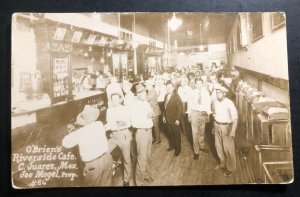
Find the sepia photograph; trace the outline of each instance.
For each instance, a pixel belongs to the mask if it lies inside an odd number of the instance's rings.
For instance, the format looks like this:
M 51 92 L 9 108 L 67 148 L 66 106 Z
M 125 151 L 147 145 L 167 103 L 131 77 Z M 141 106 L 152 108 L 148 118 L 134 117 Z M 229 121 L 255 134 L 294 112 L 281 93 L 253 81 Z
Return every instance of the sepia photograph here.
M 183 186 L 206 185 L 281 184 L 291 184 L 294 180 L 287 45 L 286 17 L 284 12 L 104 12 L 78 13 L 20 13 L 12 13 L 11 32 L 11 185 L 16 189 L 79 187 Z

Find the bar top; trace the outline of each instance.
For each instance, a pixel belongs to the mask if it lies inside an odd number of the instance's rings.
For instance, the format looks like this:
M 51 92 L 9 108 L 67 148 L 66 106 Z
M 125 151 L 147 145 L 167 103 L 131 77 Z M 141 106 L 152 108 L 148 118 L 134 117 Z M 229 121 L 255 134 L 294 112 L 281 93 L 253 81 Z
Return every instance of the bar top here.
M 43 98 L 39 100 L 35 100 L 24 102 L 25 103 L 21 106 L 23 107 L 18 107 L 13 111 L 11 112 L 11 116 L 15 116 L 24 114 L 28 114 L 33 113 L 37 111 L 66 104 L 66 103 L 71 102 L 69 101 L 63 101 L 53 104 L 51 104 L 47 101 L 48 100 Z M 85 91 L 81 92 L 74 96 L 73 100 L 71 100 L 72 103 L 72 101 L 76 101 L 94 96 L 99 95 L 104 93 L 104 92 L 100 90 L 96 90 L 94 91 Z
M 100 90 L 97 90 L 93 91 L 84 91 L 79 93 L 74 96 L 73 100 L 75 101 L 83 99 L 94 96 L 99 95 L 104 93 L 104 92 Z

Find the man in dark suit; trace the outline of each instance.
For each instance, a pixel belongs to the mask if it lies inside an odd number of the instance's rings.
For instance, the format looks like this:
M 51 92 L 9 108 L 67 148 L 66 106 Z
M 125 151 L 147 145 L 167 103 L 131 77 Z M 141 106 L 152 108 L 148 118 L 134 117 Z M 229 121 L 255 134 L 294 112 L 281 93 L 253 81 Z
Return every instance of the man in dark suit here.
M 167 94 L 164 100 L 164 102 L 163 121 L 168 124 L 168 131 L 169 147 L 166 151 L 171 151 L 175 148 L 175 156 L 178 156 L 181 150 L 181 145 L 180 124 L 180 120 L 183 114 L 182 103 L 182 102 L 179 95 L 174 90 L 174 86 L 171 82 L 167 82 L 166 87 L 167 85 Z

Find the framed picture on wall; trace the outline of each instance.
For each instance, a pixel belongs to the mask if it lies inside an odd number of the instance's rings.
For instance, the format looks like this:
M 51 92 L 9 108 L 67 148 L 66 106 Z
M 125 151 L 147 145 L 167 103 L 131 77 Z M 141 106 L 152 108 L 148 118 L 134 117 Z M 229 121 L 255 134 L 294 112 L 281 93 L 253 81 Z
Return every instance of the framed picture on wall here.
M 250 23 L 252 38 L 252 42 L 253 42 L 263 37 L 263 24 L 262 13 L 258 13 L 254 12 L 255 13 L 250 13 Z
M 282 12 L 273 12 L 275 13 L 271 13 L 271 22 L 272 30 L 274 30 L 279 29 L 279 28 L 284 26 L 285 24 L 285 14 Z

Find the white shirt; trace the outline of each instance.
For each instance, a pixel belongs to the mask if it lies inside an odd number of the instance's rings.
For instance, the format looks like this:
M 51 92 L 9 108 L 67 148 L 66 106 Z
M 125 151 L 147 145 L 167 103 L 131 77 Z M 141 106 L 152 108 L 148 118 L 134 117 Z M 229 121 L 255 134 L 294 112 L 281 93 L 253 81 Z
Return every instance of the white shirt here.
M 192 89 L 188 97 L 188 102 L 187 113 L 191 113 L 192 110 L 200 111 L 204 111 L 209 114 L 213 113 L 211 111 L 211 104 L 212 102 L 211 97 L 207 89 L 205 88 L 201 88 L 201 90 L 197 89 Z M 199 99 L 201 95 L 201 103 L 199 103 Z
M 216 90 L 213 90 L 211 96 L 213 102 L 218 99 L 217 98 Z
M 214 102 L 214 109 L 215 119 L 217 122 L 224 123 L 231 123 L 233 120 L 238 118 L 238 115 L 237 110 L 233 102 L 227 98 L 225 97 L 222 101 L 216 100 Z
M 98 77 L 96 80 L 96 88 L 105 88 L 105 85 L 104 80 Z
M 118 92 L 119 93 L 124 97 L 123 92 L 120 85 L 117 83 L 112 83 L 108 85 L 106 89 L 107 97 L 110 102 L 111 98 L 111 94 Z
M 131 119 L 132 126 L 136 128 L 143 128 L 148 129 L 153 127 L 153 123 L 152 118 L 148 117 L 150 115 L 148 114 L 153 114 L 153 111 L 149 103 L 146 101 L 137 100 L 135 104 L 135 105 L 132 106 L 130 115 Z
M 120 105 L 116 107 L 113 106 L 108 108 L 107 110 L 107 114 L 106 118 L 107 120 L 107 124 L 106 126 L 112 130 L 116 130 L 123 129 L 127 128 L 131 126 L 130 118 L 129 114 L 130 114 L 129 108 L 128 106 Z M 122 126 L 117 123 L 118 122 L 123 122 L 123 124 Z
M 166 85 L 162 84 L 163 85 L 157 86 L 155 88 L 157 95 L 157 101 L 160 102 L 164 102 L 165 94 L 166 96 L 167 92 Z
M 178 89 L 178 93 L 182 101 L 183 102 L 187 102 L 188 98 L 188 96 L 192 90 L 188 85 L 186 86 L 180 86 Z
M 135 104 L 137 99 L 132 92 L 130 92 L 126 94 L 124 98 L 124 105 L 130 107 L 131 109 L 132 105 L 133 105 Z
M 170 94 L 167 94 L 166 98 L 166 102 L 164 103 L 165 105 L 164 104 L 165 110 L 167 106 L 169 101 L 170 101 L 170 99 L 172 95 L 172 93 L 168 93 Z
M 82 161 L 87 162 L 92 160 L 95 159 L 108 151 L 108 144 L 106 135 L 105 130 L 102 123 L 98 121 L 96 121 L 81 128 L 75 131 L 64 137 L 62 144 L 64 147 L 69 148 L 73 147 L 77 145 L 79 146 L 79 152 L 82 159 Z
M 90 82 L 89 84 L 89 79 L 87 78 L 85 78 L 83 82 L 83 84 L 82 84 L 84 89 L 90 89 L 91 87 Z

